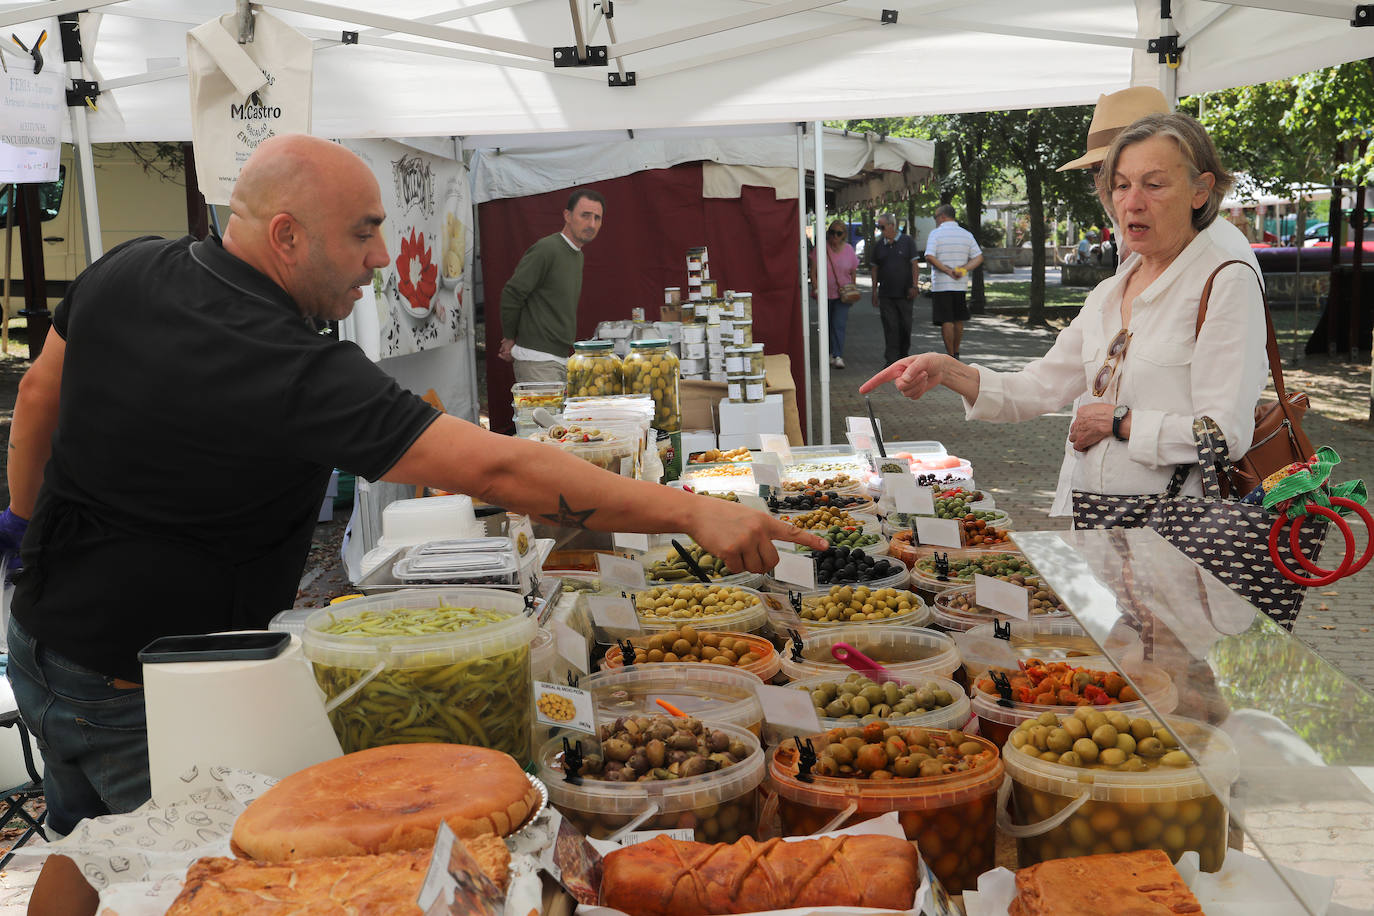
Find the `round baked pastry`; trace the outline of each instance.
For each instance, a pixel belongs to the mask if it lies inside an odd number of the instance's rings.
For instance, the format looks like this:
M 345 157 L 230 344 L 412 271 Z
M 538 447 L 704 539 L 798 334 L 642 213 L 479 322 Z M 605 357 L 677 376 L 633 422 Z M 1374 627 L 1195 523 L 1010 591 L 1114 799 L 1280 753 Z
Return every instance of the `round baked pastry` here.
M 250 804 L 235 823 L 231 841 L 236 854 L 261 861 L 282 861 L 321 856 L 360 855 L 431 847 L 441 820 L 446 821 L 458 837 L 504 836 L 518 829 L 539 803 L 539 794 L 514 759 L 501 751 L 465 745 L 429 743 L 386 746 L 360 751 L 317 764 L 290 775 Z

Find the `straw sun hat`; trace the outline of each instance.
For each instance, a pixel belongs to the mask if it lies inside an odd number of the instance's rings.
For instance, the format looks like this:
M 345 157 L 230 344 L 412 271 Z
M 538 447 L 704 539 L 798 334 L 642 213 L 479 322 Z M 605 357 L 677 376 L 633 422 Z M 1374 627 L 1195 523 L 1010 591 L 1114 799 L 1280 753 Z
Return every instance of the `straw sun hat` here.
M 1086 140 L 1087 153 L 1059 167 L 1057 171 L 1090 168 L 1102 162 L 1113 140 L 1128 126 L 1145 115 L 1169 113 L 1170 109 L 1162 92 L 1158 88 L 1142 86 L 1129 88 L 1115 93 L 1100 95 L 1091 120 Z

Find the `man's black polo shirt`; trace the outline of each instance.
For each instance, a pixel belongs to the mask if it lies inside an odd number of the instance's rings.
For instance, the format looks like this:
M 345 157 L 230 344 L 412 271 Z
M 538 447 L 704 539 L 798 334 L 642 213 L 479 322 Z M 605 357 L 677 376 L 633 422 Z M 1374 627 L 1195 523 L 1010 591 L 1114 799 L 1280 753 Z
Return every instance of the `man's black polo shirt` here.
M 909 288 L 915 285 L 912 280 L 912 261 L 919 256 L 913 240 L 909 234 L 901 234 L 891 241 L 882 235 L 872 246 L 871 263 L 875 266 L 880 297 L 905 299 Z
M 12 611 L 32 636 L 79 664 L 132 681 L 143 680 L 135 653 L 156 636 L 263 627 L 277 611 L 292 606 L 330 471 L 337 467 L 374 480 L 388 471 L 437 415 L 434 409 L 396 384 L 355 346 L 319 336 L 283 289 L 211 240 L 145 238 L 119 245 L 78 277 L 53 315 L 53 326 L 66 342 L 58 428 L 27 540 Z

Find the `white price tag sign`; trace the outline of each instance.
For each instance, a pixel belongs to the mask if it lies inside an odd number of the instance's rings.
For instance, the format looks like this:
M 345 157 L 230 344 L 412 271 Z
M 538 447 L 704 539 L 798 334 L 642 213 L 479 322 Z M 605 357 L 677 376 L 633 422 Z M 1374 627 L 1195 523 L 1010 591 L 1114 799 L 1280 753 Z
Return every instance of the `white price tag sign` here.
M 866 435 L 871 439 L 875 437 L 875 432 L 873 424 L 868 417 L 860 416 L 850 416 L 846 418 L 846 428 L 848 432 Z M 876 432 L 881 434 L 881 427 Z
M 605 583 L 629 589 L 640 590 L 646 588 L 645 571 L 643 565 L 637 560 L 601 553 L 597 557 L 599 578 Z
M 671 839 L 688 842 L 695 842 L 695 831 L 691 828 L 672 828 L 670 829 L 653 829 L 632 831 L 622 836 L 619 842 L 622 847 L 626 847 L 647 841 L 659 836 L 666 836 Z
M 554 636 L 556 653 L 583 674 L 590 673 L 590 660 L 587 640 L 579 633 L 561 620 L 553 620 L 549 625 Z
M 776 454 L 784 467 L 792 462 L 790 442 L 786 435 L 780 434 L 761 433 L 759 437 L 762 451 Z
M 894 511 L 917 515 L 934 515 L 935 510 L 933 494 L 931 488 L 918 486 L 909 471 L 885 472 L 881 476 L 884 493 L 892 500 Z
M 917 535 L 923 545 L 939 546 L 957 548 L 962 547 L 960 523 L 956 520 L 950 519 L 942 519 L 921 516 L 915 519 Z
M 871 455 L 870 462 L 873 472 L 880 475 L 886 472 L 896 472 L 901 471 L 911 474 L 911 459 L 907 457 L 885 457 L 877 455 Z
M 535 681 L 534 686 L 536 717 L 537 722 L 556 728 L 567 728 L 595 734 L 594 707 L 591 692 L 566 685 Z
M 535 549 L 535 538 L 531 522 L 528 516 L 522 515 L 508 514 L 509 524 L 509 536 L 519 555 L 522 559 L 529 555 L 531 551 Z
M 645 533 L 626 533 L 618 532 L 613 534 L 613 543 L 616 548 L 645 551 L 650 550 L 649 535 Z
M 1029 620 L 1029 590 L 1020 585 L 980 574 L 974 574 L 974 599 L 977 604 L 985 608 L 1023 620 Z
M 768 512 L 768 505 L 765 499 L 756 495 L 742 494 L 738 497 L 741 505 L 763 512 Z
M 753 464 L 753 473 L 756 484 L 763 486 L 767 486 L 777 489 L 781 488 L 781 469 L 780 465 L 771 461 L 760 461 L 756 460 Z
M 871 434 L 850 431 L 845 434 L 851 446 L 860 451 L 870 451 L 874 448 Z
M 797 553 L 795 544 L 784 541 L 774 541 L 774 546 L 779 550 L 779 561 L 772 574 L 775 579 L 800 586 L 807 590 L 816 588 L 815 575 L 815 561 L 812 553 Z
M 642 624 L 631 599 L 614 596 L 589 594 L 585 597 L 593 623 L 605 629 L 622 632 L 627 631 L 638 633 L 642 631 Z
M 793 687 L 780 687 L 760 684 L 754 688 L 762 706 L 765 721 L 776 728 L 799 734 L 812 735 L 822 732 L 820 720 L 809 691 L 799 690 Z

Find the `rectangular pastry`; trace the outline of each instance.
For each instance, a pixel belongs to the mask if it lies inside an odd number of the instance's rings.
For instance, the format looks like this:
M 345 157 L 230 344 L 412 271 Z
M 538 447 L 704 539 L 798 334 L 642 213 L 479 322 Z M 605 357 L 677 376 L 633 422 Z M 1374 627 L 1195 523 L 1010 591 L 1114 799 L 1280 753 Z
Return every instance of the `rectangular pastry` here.
M 1128 853 L 1095 855 L 1051 860 L 1019 870 L 1016 874 L 1017 896 L 1009 908 L 1007 916 L 1098 916 L 1109 913 L 1117 916 L 1203 916 L 1201 907 L 1165 853 L 1160 850 L 1142 850 Z

